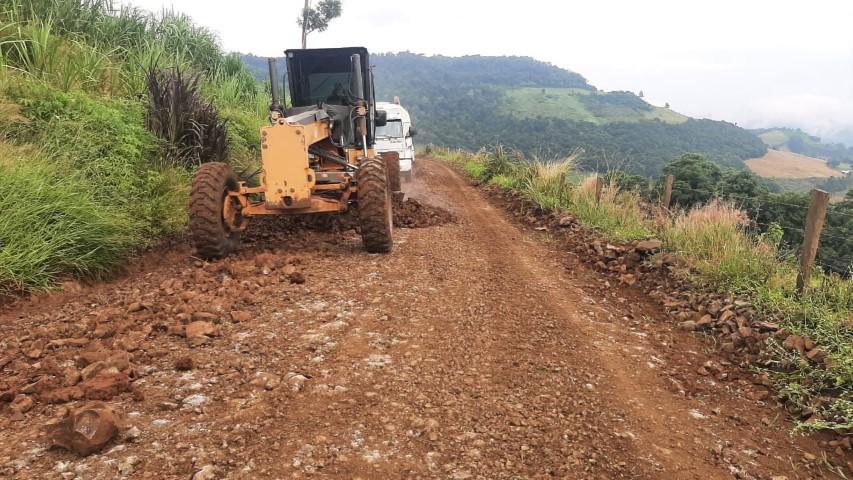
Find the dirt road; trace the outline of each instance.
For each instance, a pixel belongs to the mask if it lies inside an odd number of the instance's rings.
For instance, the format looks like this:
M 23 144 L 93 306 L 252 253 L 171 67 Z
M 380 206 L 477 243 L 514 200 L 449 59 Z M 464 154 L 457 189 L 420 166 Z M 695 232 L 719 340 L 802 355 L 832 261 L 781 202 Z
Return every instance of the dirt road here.
M 444 164 L 424 160 L 409 196 L 454 211 L 457 222 L 428 228 L 396 230 L 395 250 L 388 256 L 365 254 L 355 233 L 259 230 L 240 255 L 210 265 L 194 260 L 185 244 L 144 256 L 124 279 L 7 307 L 0 318 L 3 331 L 0 388 L 37 399 L 30 410 L 17 414 L 1 403 L 0 474 L 15 478 L 66 478 L 237 479 L 300 478 L 598 479 L 835 478 L 822 466 L 817 439 L 791 438 L 783 413 L 758 401 L 748 377 L 723 361 L 720 379 L 695 373 L 703 363 L 720 361 L 700 339 L 681 331 L 637 291 L 609 285 L 542 233 L 523 229 Z M 130 352 L 129 386 L 105 401 L 124 416 L 123 432 L 101 452 L 82 458 L 64 450 L 49 449 L 43 426 L 73 405 L 58 394 L 87 383 L 79 378 L 82 352 Z

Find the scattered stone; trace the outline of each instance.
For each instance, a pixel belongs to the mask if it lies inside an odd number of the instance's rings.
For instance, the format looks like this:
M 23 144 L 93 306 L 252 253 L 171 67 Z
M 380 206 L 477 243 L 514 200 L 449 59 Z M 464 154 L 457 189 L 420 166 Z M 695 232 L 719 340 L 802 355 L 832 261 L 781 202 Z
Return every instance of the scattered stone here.
M 51 446 L 64 448 L 82 456 L 86 456 L 99 450 L 118 434 L 118 416 L 112 408 L 101 402 L 88 402 L 77 408 L 68 411 L 64 419 L 60 423 L 48 426 L 48 435 L 51 440 Z
M 265 267 L 271 269 L 277 268 L 283 263 L 280 257 L 272 253 L 268 252 L 264 252 L 259 254 L 254 257 L 254 263 L 256 267 L 261 268 Z
M 20 414 L 28 412 L 34 405 L 33 399 L 29 396 L 21 394 L 18 394 L 10 404 L 10 408 L 14 411 Z
M 682 330 L 692 331 L 696 330 L 697 326 L 697 322 L 696 322 L 692 320 L 687 320 L 680 323 L 679 324 L 679 328 L 684 329 Z
M 575 222 L 575 218 L 571 216 L 562 216 L 558 221 L 558 225 L 561 227 L 567 227 L 573 225 Z
M 287 276 L 291 284 L 301 284 L 305 283 L 305 279 L 304 275 L 300 272 L 296 271 Z
M 636 246 L 636 250 L 643 253 L 650 253 L 661 249 L 663 244 L 660 240 L 652 239 L 638 242 Z
M 825 352 L 819 348 L 814 348 L 807 352 L 806 357 L 811 361 L 818 363 L 823 361 L 827 356 Z
M 691 409 L 688 413 L 690 417 L 695 418 L 693 419 L 703 420 L 708 418 L 708 417 L 697 410 L 695 409 Z
M 185 335 L 191 346 L 198 346 L 203 345 L 209 341 L 213 337 L 218 336 L 219 332 L 217 327 L 213 323 L 206 321 L 195 321 L 185 326 Z
M 768 391 L 763 389 L 759 390 L 753 391 L 749 393 L 749 397 L 753 400 L 759 401 L 763 401 L 767 399 L 770 395 Z
M 126 476 L 133 474 L 136 465 L 137 465 L 142 461 L 136 456 L 129 456 L 117 465 L 118 470 L 121 475 Z
M 130 427 L 125 433 L 125 437 L 126 441 L 130 442 L 134 442 L 141 437 L 141 430 L 135 426 Z
M 197 471 L 196 471 L 192 477 L 192 480 L 217 480 L 216 468 L 212 465 L 204 465 Z
M 256 372 L 255 377 L 251 380 L 250 384 L 253 386 L 266 389 L 267 390 L 272 390 L 279 386 L 281 382 L 281 378 L 276 375 L 270 373 L 262 372 Z
M 219 316 L 213 313 L 205 311 L 194 311 L 191 317 L 194 322 L 210 322 L 215 323 L 219 321 Z
M 702 328 L 713 323 L 713 318 L 710 314 L 706 314 L 702 316 L 701 316 L 699 320 L 695 322 L 695 328 Z
M 192 358 L 187 356 L 182 356 L 175 361 L 174 368 L 179 371 L 186 371 L 193 370 L 194 366 Z
M 46 343 L 42 338 L 38 340 L 34 341 L 26 351 L 25 356 L 29 358 L 34 360 L 40 358 L 44 351 Z
M 79 386 L 82 390 L 84 398 L 91 400 L 108 400 L 119 394 L 131 390 L 129 377 L 123 373 L 109 373 L 103 373 L 91 379 L 82 382 Z M 73 389 L 79 387 L 69 387 Z
M 183 399 L 182 404 L 185 406 L 194 407 L 198 407 L 208 402 L 208 398 L 206 395 L 198 393 L 200 394 L 194 394 L 187 397 Z
M 102 373 L 118 373 L 118 369 L 114 367 L 110 367 L 107 362 L 103 361 L 99 361 L 89 365 L 80 371 L 81 378 L 85 381 L 95 377 Z
M 309 378 L 299 373 L 290 372 L 285 377 L 286 382 L 291 386 L 291 390 L 295 392 L 301 391 L 304 386 L 304 384 Z
M 789 350 L 796 351 L 802 355 L 805 350 L 805 340 L 802 336 L 796 335 L 790 335 L 783 341 L 783 347 Z
M 369 367 L 374 368 L 382 368 L 388 365 L 392 362 L 390 355 L 382 354 L 371 354 L 365 361 Z
M 230 315 L 233 322 L 237 322 L 236 323 L 249 321 L 252 317 L 251 313 L 247 311 L 237 310 L 235 311 L 231 311 Z

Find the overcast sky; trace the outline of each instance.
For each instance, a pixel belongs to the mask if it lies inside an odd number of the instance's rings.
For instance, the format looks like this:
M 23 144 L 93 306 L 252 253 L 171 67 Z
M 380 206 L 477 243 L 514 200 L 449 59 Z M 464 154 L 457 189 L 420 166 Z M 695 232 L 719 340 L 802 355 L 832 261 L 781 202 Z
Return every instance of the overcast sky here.
M 643 90 L 648 101 L 661 105 L 668 101 L 675 110 L 693 116 L 733 121 L 745 127 L 795 126 L 826 137 L 843 130 L 853 131 L 853 0 L 716 0 L 712 2 L 648 0 L 516 1 L 472 0 L 343 0 L 343 14 L 327 31 L 309 36 L 309 47 L 364 46 L 373 52 L 408 51 L 427 54 L 460 55 L 527 55 L 580 73 L 602 90 Z M 299 46 L 300 32 L 295 20 L 304 0 L 217 2 L 209 0 L 124 0 L 150 10 L 172 7 L 189 15 L 218 34 L 225 49 L 268 56 Z

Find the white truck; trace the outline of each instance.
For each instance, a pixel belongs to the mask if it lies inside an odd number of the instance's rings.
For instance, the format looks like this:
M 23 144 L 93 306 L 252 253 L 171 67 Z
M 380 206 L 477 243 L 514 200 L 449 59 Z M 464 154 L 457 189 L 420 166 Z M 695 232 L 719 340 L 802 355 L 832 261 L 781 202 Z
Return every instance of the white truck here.
M 395 102 L 377 102 L 376 109 L 386 111 L 387 120 L 384 126 L 377 126 L 375 134 L 375 149 L 377 153 L 392 152 L 397 152 L 399 156 L 400 170 L 402 178 L 407 181 L 412 181 L 415 157 L 415 151 L 412 137 L 417 133 L 413 125 L 409 113 L 399 104 L 399 100 L 395 98 Z

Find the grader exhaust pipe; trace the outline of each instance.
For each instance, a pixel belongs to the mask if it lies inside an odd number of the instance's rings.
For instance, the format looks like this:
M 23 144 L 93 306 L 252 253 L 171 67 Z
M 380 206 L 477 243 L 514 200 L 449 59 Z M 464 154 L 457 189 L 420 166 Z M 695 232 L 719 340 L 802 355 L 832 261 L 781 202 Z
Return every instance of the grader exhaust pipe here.
M 271 98 L 270 111 L 277 111 L 281 112 L 282 108 L 279 96 L 278 83 L 277 62 L 275 58 L 268 58 L 268 65 L 272 100 Z
M 357 99 L 356 103 L 359 111 L 364 113 L 360 115 L 357 120 L 357 130 L 362 139 L 364 157 L 368 157 L 368 146 L 366 136 L 367 131 L 366 120 L 367 112 L 363 109 L 366 109 L 366 102 L 364 96 L 364 80 L 362 74 L 361 56 L 357 53 L 350 56 L 352 72 L 352 86 L 353 96 Z

